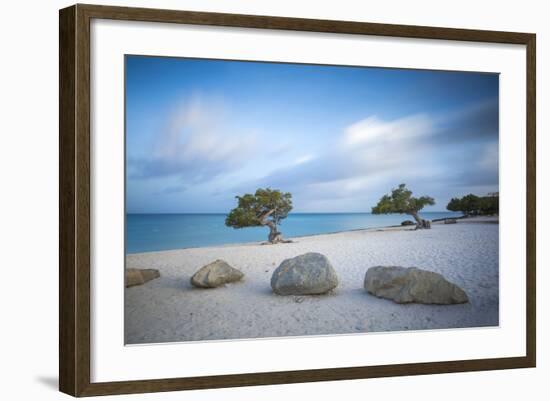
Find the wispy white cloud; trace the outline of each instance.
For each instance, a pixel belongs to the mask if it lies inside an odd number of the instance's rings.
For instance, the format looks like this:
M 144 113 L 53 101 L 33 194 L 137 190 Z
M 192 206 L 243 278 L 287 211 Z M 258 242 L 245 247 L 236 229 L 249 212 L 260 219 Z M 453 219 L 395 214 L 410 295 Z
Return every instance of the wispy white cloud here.
M 478 167 L 483 170 L 498 171 L 499 160 L 499 156 L 498 147 L 491 143 L 485 145 L 484 149 L 477 163 Z
M 306 163 L 314 159 L 317 156 L 310 154 L 306 154 L 302 156 L 301 156 L 296 159 L 295 158 L 294 164 L 297 165 L 301 164 Z
M 324 153 L 314 156 L 307 154 L 299 158 L 293 163 L 273 172 L 260 180 L 262 185 L 286 187 L 301 187 L 305 185 L 319 185 L 323 183 L 336 183 L 340 186 L 340 190 L 347 188 L 361 188 L 366 186 L 370 180 L 381 174 L 388 175 L 393 171 L 398 172 L 402 175 L 420 175 L 426 170 L 426 162 L 418 164 L 418 154 L 422 151 L 427 152 L 429 147 L 418 138 L 433 135 L 435 129 L 433 121 L 426 115 L 415 115 L 405 118 L 387 121 L 382 120 L 376 117 L 369 117 L 348 126 L 341 132 L 340 137 L 336 144 L 324 149 Z
M 215 196 L 232 200 L 235 195 L 267 186 L 292 192 L 297 206 L 302 204 L 303 210 L 345 211 L 345 205 L 356 205 L 355 210 L 368 210 L 380 196 L 394 186 L 402 182 L 414 185 L 414 190 L 431 195 L 440 188 L 452 186 L 456 188 L 488 187 L 498 185 L 498 135 L 485 133 L 478 138 L 472 135 L 460 146 L 461 130 L 477 126 L 476 121 L 490 121 L 484 125 L 487 130 L 494 130 L 494 109 L 485 105 L 450 114 L 418 114 L 392 119 L 383 119 L 376 116 L 368 116 L 345 127 L 329 141 L 320 142 L 312 149 L 303 143 L 290 143 L 278 137 L 266 144 L 269 127 L 262 127 L 261 136 L 253 131 L 241 132 L 227 115 L 223 103 L 197 97 L 174 110 L 164 130 L 156 135 L 148 157 L 133 160 L 128 166 L 130 178 L 155 180 L 159 184 L 157 194 L 178 197 L 184 190 L 213 195 L 211 188 L 216 188 Z M 197 184 L 207 184 L 202 191 L 196 192 Z M 492 115 L 486 118 L 484 112 Z
M 484 119 L 479 107 L 462 113 L 459 119 L 455 113 L 446 118 L 442 115 L 418 114 L 390 120 L 385 120 L 371 115 L 342 129 L 338 140 L 313 157 L 307 154 L 256 181 L 248 182 L 235 188 L 236 191 L 249 191 L 261 186 L 269 186 L 292 192 L 297 199 L 296 204 L 302 204 L 308 207 L 324 207 L 328 210 L 342 204 L 344 199 L 365 199 L 365 211 L 369 202 L 375 202 L 380 195 L 402 182 L 414 184 L 421 191 L 426 190 L 430 193 L 444 187 L 470 188 L 479 184 L 489 185 L 498 183 L 498 135 L 486 133 L 476 140 L 471 138 L 461 147 L 457 143 L 461 128 L 474 125 L 471 119 L 478 121 Z M 483 105 L 481 109 L 493 114 L 493 110 Z M 446 141 L 441 137 L 453 137 L 452 141 Z M 487 124 L 487 129 L 492 129 L 491 124 Z
M 224 117 L 225 111 L 222 104 L 195 97 L 189 102 L 183 104 L 172 113 L 165 129 L 154 136 L 154 140 L 149 157 L 129 160 L 129 177 L 134 178 L 148 178 L 176 176 L 186 181 L 193 182 L 210 179 L 225 172 L 240 168 L 256 149 L 257 139 L 253 132 L 234 133 Z
M 371 116 L 355 123 L 346 128 L 344 140 L 345 144 L 352 146 L 391 143 L 396 141 L 413 140 L 419 137 L 433 134 L 434 130 L 434 123 L 432 119 L 426 115 L 420 114 L 389 121 L 380 120 L 377 116 Z

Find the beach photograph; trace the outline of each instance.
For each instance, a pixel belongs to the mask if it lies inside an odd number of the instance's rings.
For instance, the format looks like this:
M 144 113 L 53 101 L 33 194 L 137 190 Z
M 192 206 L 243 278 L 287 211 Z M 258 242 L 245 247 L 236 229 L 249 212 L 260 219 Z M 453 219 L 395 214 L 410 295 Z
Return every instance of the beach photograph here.
M 124 343 L 130 345 L 196 341 L 211 341 L 465 329 L 499 326 L 499 75 L 491 73 L 288 63 L 125 55 L 125 234 Z

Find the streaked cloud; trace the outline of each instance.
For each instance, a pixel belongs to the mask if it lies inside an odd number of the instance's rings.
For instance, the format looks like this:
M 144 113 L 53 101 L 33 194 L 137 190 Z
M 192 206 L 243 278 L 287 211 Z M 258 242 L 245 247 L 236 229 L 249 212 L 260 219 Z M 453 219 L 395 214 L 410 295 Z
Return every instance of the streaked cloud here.
M 498 135 L 499 127 L 498 74 L 491 74 L 370 68 L 314 66 L 285 64 L 142 57 L 129 57 L 127 63 L 127 198 L 129 211 L 152 212 L 224 212 L 234 206 L 234 196 L 266 186 L 291 191 L 297 211 L 368 211 L 381 195 L 404 181 L 417 195 L 433 195 L 438 203 L 433 210 L 443 210 L 450 197 L 498 190 Z
M 375 116 L 369 116 L 344 128 L 335 146 L 331 146 L 315 158 L 303 157 L 299 161 L 281 168 L 259 179 L 236 186 L 233 191 L 245 192 L 257 187 L 269 186 L 290 191 L 307 204 L 322 204 L 322 199 L 333 199 L 332 205 L 339 204 L 344 197 L 361 197 L 373 202 L 382 194 L 401 182 L 421 183 L 420 190 L 434 191 L 439 186 L 470 188 L 477 186 L 498 186 L 498 132 L 492 131 L 492 123 L 485 126 L 490 132 L 470 140 L 455 138 L 451 141 L 442 140 L 452 132 L 459 133 L 462 127 L 471 127 L 482 118 L 481 110 L 490 111 L 483 103 L 482 107 L 441 115 L 418 114 L 391 120 L 383 120 Z
M 389 121 L 380 120 L 377 116 L 371 116 L 365 119 L 355 123 L 346 128 L 344 143 L 351 146 L 360 145 L 379 145 L 393 142 L 397 140 L 413 140 L 423 136 L 430 135 L 434 130 L 434 124 L 431 118 L 426 115 L 420 114 Z
M 256 149 L 257 139 L 253 133 L 247 132 L 238 133 L 232 132 L 224 119 L 224 113 L 223 106 L 214 102 L 210 103 L 195 97 L 192 101 L 183 104 L 174 111 L 164 129 L 155 135 L 149 157 L 136 158 L 128 157 L 128 176 L 132 179 L 150 179 L 174 176 L 188 183 L 195 183 L 205 180 L 209 180 L 222 173 L 236 169 L 243 165 Z M 174 192 L 177 188 L 167 188 L 167 192 Z
M 294 164 L 297 165 L 301 164 L 306 163 L 314 159 L 317 156 L 310 154 L 306 154 L 302 156 L 301 156 L 294 160 Z

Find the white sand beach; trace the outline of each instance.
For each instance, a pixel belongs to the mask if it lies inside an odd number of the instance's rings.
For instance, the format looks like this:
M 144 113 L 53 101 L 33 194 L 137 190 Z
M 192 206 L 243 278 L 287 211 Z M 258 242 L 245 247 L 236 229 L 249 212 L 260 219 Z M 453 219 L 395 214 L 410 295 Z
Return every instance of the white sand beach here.
M 127 267 L 159 269 L 161 277 L 139 286 L 127 288 L 125 292 L 125 342 L 129 344 L 331 334 L 492 326 L 499 325 L 499 309 L 498 218 L 469 218 L 450 224 L 434 223 L 431 230 L 412 230 L 408 228 L 371 229 L 295 238 L 294 243 L 273 245 L 249 244 L 197 248 L 127 255 Z M 399 304 L 367 294 L 363 286 L 366 269 L 377 265 L 414 266 L 443 274 L 447 279 L 463 288 L 469 297 L 469 303 L 454 305 Z M 318 252 L 326 255 L 339 276 L 339 286 L 329 294 L 316 296 L 280 296 L 273 294 L 270 285 L 271 274 L 283 260 L 307 252 Z M 191 286 L 190 278 L 197 270 L 216 259 L 223 259 L 246 275 L 242 281 L 214 289 L 199 289 Z

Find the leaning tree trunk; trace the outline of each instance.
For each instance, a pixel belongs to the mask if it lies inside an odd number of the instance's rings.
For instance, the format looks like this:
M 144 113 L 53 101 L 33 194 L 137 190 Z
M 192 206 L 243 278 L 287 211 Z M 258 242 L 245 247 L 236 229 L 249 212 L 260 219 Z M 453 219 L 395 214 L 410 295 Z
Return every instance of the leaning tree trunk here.
M 276 226 L 273 222 L 269 221 L 265 224 L 269 227 L 270 230 L 268 238 L 268 241 L 273 244 L 278 243 L 283 241 L 282 233 L 278 232 Z
M 428 220 L 421 219 L 417 212 L 410 212 L 411 216 L 415 219 L 416 223 L 416 229 L 430 229 L 431 227 L 431 222 Z
M 272 221 L 268 219 L 271 214 L 275 212 L 275 210 L 273 209 L 262 216 L 261 220 L 260 220 L 262 225 L 267 226 L 269 227 L 270 231 L 268 238 L 269 243 L 274 244 L 282 242 L 291 242 L 289 241 L 285 241 L 282 236 L 282 233 L 278 232 L 276 224 Z

